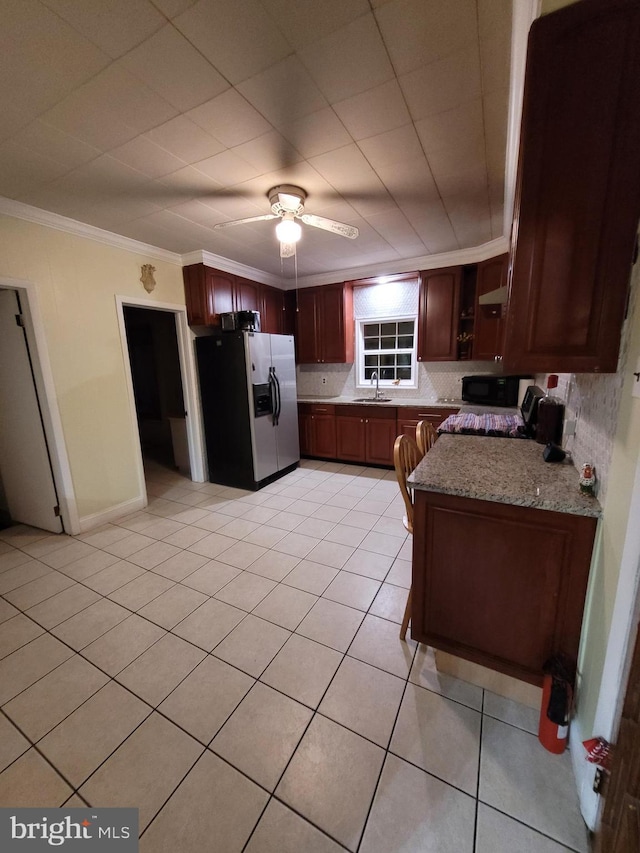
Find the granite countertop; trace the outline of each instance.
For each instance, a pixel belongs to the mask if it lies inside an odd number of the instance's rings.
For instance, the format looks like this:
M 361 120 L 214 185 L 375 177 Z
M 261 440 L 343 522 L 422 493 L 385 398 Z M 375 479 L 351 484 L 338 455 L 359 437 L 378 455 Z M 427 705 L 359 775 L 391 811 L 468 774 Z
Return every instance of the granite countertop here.
M 435 400 L 426 400 L 422 398 L 395 398 L 391 397 L 388 402 L 380 403 L 382 402 L 356 400 L 354 396 L 322 397 L 320 396 L 298 395 L 298 402 L 338 405 L 369 405 L 395 407 L 411 407 L 444 408 L 458 409 L 463 405 L 461 399 L 446 399 L 442 398 Z M 366 391 L 362 393 L 362 397 L 369 396 Z
M 441 436 L 407 480 L 416 489 L 585 516 L 598 517 L 602 511 L 598 499 L 579 492 L 579 474 L 571 462 L 545 463 L 542 456 L 543 446 L 533 441 L 490 437 L 445 434 Z

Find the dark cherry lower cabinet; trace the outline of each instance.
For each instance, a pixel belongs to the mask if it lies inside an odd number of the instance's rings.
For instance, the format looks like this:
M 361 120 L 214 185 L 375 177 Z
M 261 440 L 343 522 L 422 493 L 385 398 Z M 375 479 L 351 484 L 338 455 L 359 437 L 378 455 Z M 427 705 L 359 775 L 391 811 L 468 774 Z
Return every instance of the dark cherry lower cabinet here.
M 458 413 L 460 408 L 421 407 L 409 408 L 411 407 L 402 408 L 398 407 L 397 414 L 396 435 L 404 434 L 415 439 L 415 430 L 419 421 L 426 420 L 431 423 L 436 430 L 440 425 L 449 415 Z
M 335 407 L 331 405 L 310 404 L 300 403 L 298 407 L 298 414 L 300 449 L 301 455 L 332 459 L 336 458 L 336 422 L 334 414 Z
M 336 422 L 337 458 L 342 460 L 382 465 L 393 465 L 393 447 L 396 435 L 396 407 L 375 408 L 364 406 L 339 406 L 336 410 Z
M 593 518 L 415 490 L 412 596 L 412 639 L 538 686 L 542 684 L 544 662 L 554 653 L 562 652 L 576 661 L 596 523 Z

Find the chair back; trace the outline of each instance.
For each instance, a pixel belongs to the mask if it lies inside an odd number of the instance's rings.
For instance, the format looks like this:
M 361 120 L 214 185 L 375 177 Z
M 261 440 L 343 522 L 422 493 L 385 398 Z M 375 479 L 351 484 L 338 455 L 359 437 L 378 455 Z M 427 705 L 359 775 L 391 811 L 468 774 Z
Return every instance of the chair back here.
M 420 420 L 416 426 L 416 442 L 423 455 L 429 451 L 435 442 L 438 436 L 436 430 L 430 422 L 425 420 Z
M 405 434 L 397 436 L 394 445 L 394 466 L 401 493 L 405 503 L 406 511 L 406 516 L 403 522 L 409 533 L 413 533 L 413 505 L 411 492 L 407 484 L 407 477 L 417 466 L 424 454 L 420 450 L 414 440 Z

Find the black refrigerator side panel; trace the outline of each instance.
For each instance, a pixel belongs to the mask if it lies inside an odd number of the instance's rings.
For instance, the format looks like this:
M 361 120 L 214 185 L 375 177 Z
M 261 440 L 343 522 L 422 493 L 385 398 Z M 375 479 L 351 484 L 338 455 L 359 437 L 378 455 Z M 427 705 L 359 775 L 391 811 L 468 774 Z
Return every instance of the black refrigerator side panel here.
M 255 488 L 251 436 L 251 421 L 246 373 L 244 342 L 242 334 L 229 333 L 218 336 L 200 337 L 196 339 L 196 345 L 205 435 L 210 481 L 230 486 L 251 489 Z

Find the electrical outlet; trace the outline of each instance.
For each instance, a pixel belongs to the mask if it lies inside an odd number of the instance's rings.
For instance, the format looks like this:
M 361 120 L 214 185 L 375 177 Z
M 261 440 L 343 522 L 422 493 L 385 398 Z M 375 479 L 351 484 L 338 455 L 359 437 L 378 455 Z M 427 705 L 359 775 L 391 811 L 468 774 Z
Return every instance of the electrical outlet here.
M 564 436 L 569 437 L 575 435 L 576 431 L 576 419 L 569 419 L 565 421 L 564 428 Z
M 322 380 L 321 381 L 323 385 L 325 385 L 327 380 L 326 381 L 326 377 L 322 377 Z

